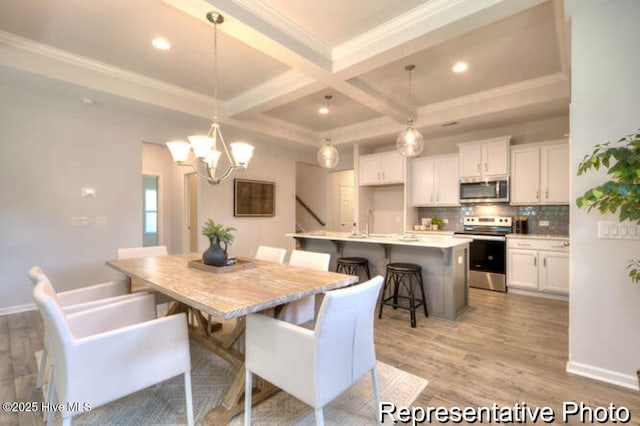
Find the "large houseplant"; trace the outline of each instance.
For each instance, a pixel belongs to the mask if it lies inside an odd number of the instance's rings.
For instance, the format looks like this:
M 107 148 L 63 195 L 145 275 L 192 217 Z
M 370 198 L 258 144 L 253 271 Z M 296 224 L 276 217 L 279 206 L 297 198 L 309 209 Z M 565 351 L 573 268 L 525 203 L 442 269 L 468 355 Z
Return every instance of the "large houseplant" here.
M 213 221 L 212 219 L 207 219 L 202 228 L 202 234 L 208 238 L 210 242 L 210 246 L 203 254 L 203 262 L 208 265 L 217 266 L 222 266 L 226 265 L 228 259 L 227 250 L 234 238 L 232 231 L 237 230 L 232 227 L 226 227 Z M 220 245 L 224 243 L 224 248 Z
M 627 220 L 636 224 L 640 224 L 640 133 L 636 133 L 625 136 L 616 142 L 610 142 L 596 145 L 593 152 L 585 156 L 579 165 L 577 174 L 581 175 L 592 169 L 597 171 L 602 167 L 607 168 L 607 174 L 611 179 L 598 186 L 590 189 L 575 201 L 579 208 L 586 207 L 588 212 L 595 208 L 602 213 L 615 213 L 619 210 L 619 218 L 621 222 Z M 631 259 L 628 264 L 629 276 L 634 283 L 640 281 L 640 259 Z

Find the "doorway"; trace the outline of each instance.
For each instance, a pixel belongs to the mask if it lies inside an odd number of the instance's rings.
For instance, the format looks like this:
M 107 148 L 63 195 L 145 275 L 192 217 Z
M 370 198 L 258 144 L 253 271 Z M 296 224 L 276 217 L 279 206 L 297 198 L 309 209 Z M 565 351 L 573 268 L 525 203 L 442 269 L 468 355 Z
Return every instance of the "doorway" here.
M 159 227 L 159 213 L 158 209 L 159 201 L 159 176 L 151 175 L 143 175 L 143 237 L 142 239 L 144 247 L 159 245 L 159 235 L 158 231 Z
M 340 223 L 340 232 L 347 232 L 351 230 L 354 217 L 354 187 L 351 185 L 340 185 L 339 194 Z
M 185 215 L 186 221 L 185 246 L 188 248 L 189 252 L 197 252 L 198 250 L 198 177 L 196 173 L 191 173 L 184 176 L 185 200 Z

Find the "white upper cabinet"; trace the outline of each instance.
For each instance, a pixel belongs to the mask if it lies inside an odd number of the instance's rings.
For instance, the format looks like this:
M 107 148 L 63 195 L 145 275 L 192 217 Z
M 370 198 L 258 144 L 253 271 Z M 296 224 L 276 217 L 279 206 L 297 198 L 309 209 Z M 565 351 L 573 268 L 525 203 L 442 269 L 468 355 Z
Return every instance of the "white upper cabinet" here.
M 411 165 L 411 205 L 415 207 L 424 206 L 458 206 L 459 192 L 458 161 L 458 155 L 451 156 L 423 157 L 413 159 Z
M 530 144 L 511 147 L 511 204 L 516 205 L 545 204 L 569 204 L 569 147 L 565 140 L 538 144 Z
M 404 159 L 398 152 L 394 151 L 379 153 L 359 156 L 359 182 L 360 186 L 371 185 L 404 184 Z
M 509 150 L 510 136 L 459 144 L 459 178 L 479 178 L 501 176 L 509 175 Z
M 546 145 L 541 146 L 541 189 L 545 192 L 542 195 L 542 203 L 547 204 L 568 204 L 570 200 L 569 184 L 570 180 L 570 169 L 569 146 L 567 142 L 558 144 Z

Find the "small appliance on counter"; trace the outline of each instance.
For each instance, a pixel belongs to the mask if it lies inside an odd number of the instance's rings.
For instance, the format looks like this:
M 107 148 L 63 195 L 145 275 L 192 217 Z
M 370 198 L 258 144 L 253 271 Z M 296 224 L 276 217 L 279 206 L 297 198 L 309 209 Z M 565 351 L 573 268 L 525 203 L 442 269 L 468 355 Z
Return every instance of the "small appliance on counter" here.
M 518 234 L 527 234 L 528 232 L 528 218 L 525 216 L 516 216 L 514 219 L 514 232 Z

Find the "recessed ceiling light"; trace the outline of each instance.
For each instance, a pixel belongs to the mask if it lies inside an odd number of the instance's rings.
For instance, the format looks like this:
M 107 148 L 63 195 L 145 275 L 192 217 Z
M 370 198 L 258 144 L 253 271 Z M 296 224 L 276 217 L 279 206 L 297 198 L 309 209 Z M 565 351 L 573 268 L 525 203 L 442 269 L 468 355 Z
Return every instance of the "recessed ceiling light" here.
M 323 114 L 324 115 L 329 113 L 329 109 L 326 107 L 321 107 L 318 111 L 319 114 Z
M 160 50 L 168 50 L 172 47 L 171 46 L 170 42 L 166 39 L 162 37 L 157 37 L 152 40 L 152 42 L 153 46 Z
M 89 97 L 82 97 L 81 100 L 82 103 L 86 105 L 90 105 L 94 104 L 94 100 Z
M 458 62 L 452 67 L 452 71 L 456 73 L 460 73 L 465 72 L 468 68 L 468 64 L 464 62 L 460 61 L 462 62 Z

